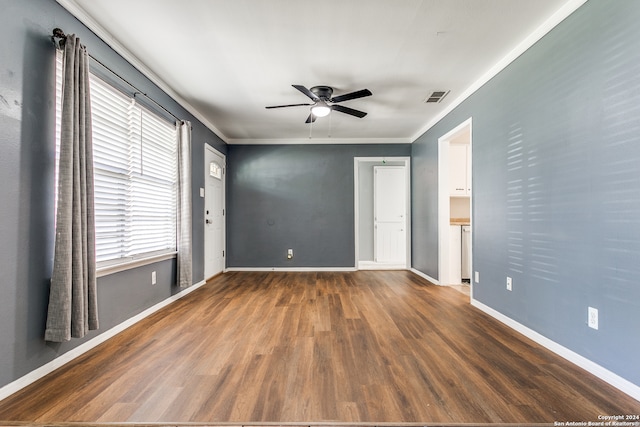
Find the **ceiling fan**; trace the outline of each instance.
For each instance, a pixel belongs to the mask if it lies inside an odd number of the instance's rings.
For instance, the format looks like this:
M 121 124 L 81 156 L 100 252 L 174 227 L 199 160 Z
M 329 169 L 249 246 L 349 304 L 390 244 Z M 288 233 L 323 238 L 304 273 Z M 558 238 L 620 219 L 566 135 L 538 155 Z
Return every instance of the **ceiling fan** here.
M 326 86 L 315 86 L 308 89 L 304 86 L 300 85 L 291 85 L 304 94 L 314 102 L 310 103 L 290 104 L 286 105 L 267 106 L 266 109 L 300 106 L 311 106 L 311 112 L 305 123 L 315 122 L 316 118 L 327 116 L 332 110 L 337 111 L 357 117 L 362 119 L 368 113 L 340 105 L 338 103 L 367 96 L 371 96 L 372 92 L 367 89 L 365 89 L 333 97 L 333 88 Z

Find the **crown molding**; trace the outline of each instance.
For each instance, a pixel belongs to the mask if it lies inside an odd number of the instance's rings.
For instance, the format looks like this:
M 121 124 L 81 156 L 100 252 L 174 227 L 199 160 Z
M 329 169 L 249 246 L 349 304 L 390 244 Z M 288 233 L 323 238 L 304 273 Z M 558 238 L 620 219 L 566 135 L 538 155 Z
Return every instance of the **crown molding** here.
M 194 107 L 177 93 L 173 89 L 131 52 L 127 49 L 93 18 L 74 0 L 56 0 L 59 4 L 84 24 L 116 52 L 159 87 L 227 144 L 233 145 L 312 144 L 349 144 L 412 143 L 434 126 L 481 87 L 500 72 L 581 6 L 589 0 L 570 0 L 564 5 L 470 86 L 442 111 L 421 128 L 411 138 L 318 138 L 270 139 L 243 139 L 229 138 Z
M 490 80 L 503 70 L 516 59 L 580 7 L 589 0 L 571 0 L 566 3 L 535 30 L 470 86 L 448 106 L 432 119 L 411 138 L 411 142 L 415 141 L 435 125 Z
M 233 139 L 233 138 L 226 141 L 229 145 L 318 145 L 316 144 L 322 145 L 365 144 L 409 144 L 413 141 L 409 138 L 302 138 L 280 139 Z
M 59 4 L 99 37 L 104 42 L 129 63 L 166 93 L 202 123 L 223 141 L 227 144 L 228 138 L 193 106 L 183 98 L 168 84 L 123 45 L 109 32 L 90 15 L 74 0 L 55 0 Z

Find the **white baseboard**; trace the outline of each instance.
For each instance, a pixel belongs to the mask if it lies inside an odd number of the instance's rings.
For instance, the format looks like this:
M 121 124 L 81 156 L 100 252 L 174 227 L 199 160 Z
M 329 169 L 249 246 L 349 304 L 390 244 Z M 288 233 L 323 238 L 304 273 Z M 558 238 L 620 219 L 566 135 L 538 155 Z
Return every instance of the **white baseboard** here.
M 474 299 L 471 299 L 471 304 L 482 311 L 539 344 L 574 364 L 582 368 L 640 402 L 640 386 L 636 385 L 590 360 L 555 342 L 484 304 Z
M 402 263 L 384 263 L 373 261 L 358 261 L 358 270 L 407 270 L 406 264 Z
M 271 271 L 280 272 L 349 272 L 356 271 L 356 267 L 229 267 L 225 269 L 225 272 L 267 272 Z
M 436 285 L 440 285 L 439 281 L 420 271 L 414 268 L 411 268 L 411 271 L 415 274 L 423 278 Z
M 207 283 L 203 280 L 162 301 L 93 338 L 61 355 L 53 360 L 6 385 L 0 389 L 0 401 L 9 396 L 66 364 L 126 329 L 157 311 L 175 301 L 185 296 Z

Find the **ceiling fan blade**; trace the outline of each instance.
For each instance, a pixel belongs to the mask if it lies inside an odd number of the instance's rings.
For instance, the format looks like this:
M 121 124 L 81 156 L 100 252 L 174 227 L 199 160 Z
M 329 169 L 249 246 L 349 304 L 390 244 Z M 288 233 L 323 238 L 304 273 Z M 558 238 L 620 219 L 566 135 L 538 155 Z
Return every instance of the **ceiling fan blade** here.
M 269 106 L 265 107 L 266 109 L 281 108 L 285 107 L 304 106 L 309 106 L 314 104 L 305 103 L 301 103 L 299 104 L 291 104 L 285 105 Z
M 316 116 L 311 113 L 308 117 L 306 121 L 304 122 L 308 124 L 309 123 L 315 122 L 316 118 Z
M 373 95 L 372 94 L 372 92 L 367 89 L 363 89 L 361 90 L 334 97 L 329 101 L 336 103 L 364 97 Z
M 319 100 L 319 98 L 312 92 L 304 86 L 300 85 L 291 85 L 295 88 L 304 94 L 311 99 L 315 101 Z
M 331 106 L 332 110 L 333 110 L 348 114 L 354 116 L 361 118 L 365 117 L 368 113 L 361 111 L 347 107 L 340 105 L 333 105 Z

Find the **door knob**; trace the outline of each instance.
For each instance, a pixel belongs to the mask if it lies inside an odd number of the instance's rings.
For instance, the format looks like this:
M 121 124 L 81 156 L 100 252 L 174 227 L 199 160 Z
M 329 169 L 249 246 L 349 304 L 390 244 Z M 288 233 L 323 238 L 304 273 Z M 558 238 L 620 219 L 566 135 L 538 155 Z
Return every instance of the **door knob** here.
M 207 219 L 205 220 L 206 224 L 209 224 L 210 222 L 211 221 Z

